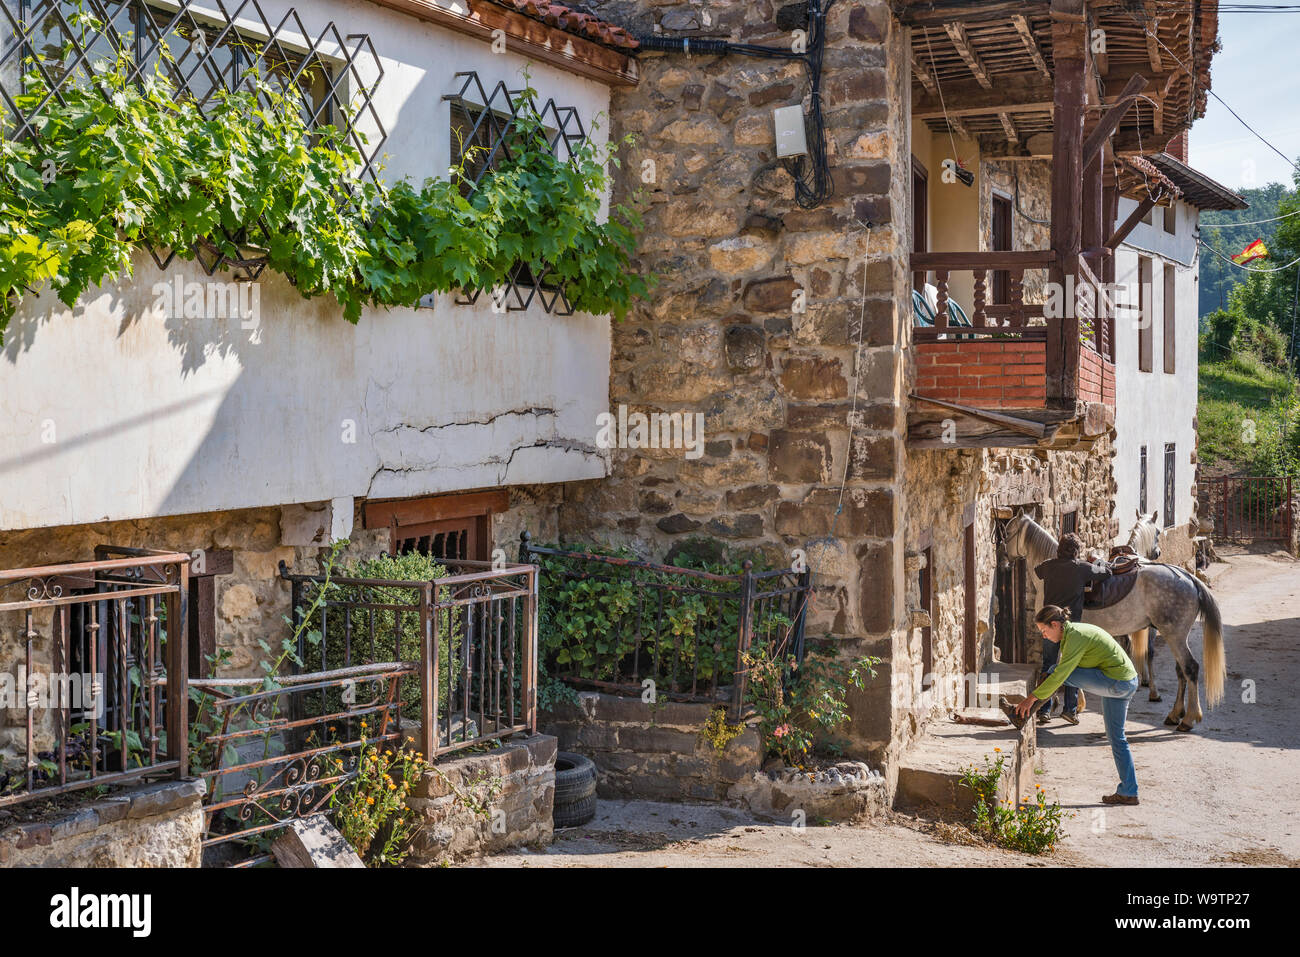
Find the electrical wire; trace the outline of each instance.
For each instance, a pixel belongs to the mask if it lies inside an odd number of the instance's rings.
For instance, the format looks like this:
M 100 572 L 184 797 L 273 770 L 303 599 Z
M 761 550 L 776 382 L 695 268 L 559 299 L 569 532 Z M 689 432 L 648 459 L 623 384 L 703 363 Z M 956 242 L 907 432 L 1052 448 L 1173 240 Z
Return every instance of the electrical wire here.
M 1198 242 L 1206 248 L 1215 253 L 1219 258 L 1232 265 L 1246 272 L 1253 273 L 1275 273 L 1283 271 L 1290 268 L 1300 262 L 1300 257 L 1282 266 L 1267 268 L 1251 268 L 1235 262 L 1230 258 L 1223 255 L 1220 251 L 1204 240 L 1198 238 Z
M 1285 161 L 1294 169 L 1300 172 L 1300 166 L 1274 145 L 1248 123 L 1220 96 L 1211 88 L 1207 87 L 1205 91 L 1227 109 L 1231 115 L 1239 121 L 1244 127 Z M 1141 27 L 1144 33 L 1155 41 L 1192 80 L 1194 85 L 1199 81 L 1196 75 L 1144 22 L 1135 15 L 1130 14 L 1131 18 Z
M 1300 210 L 1296 210 L 1273 218 L 1244 222 L 1206 223 L 1203 222 L 1199 224 L 1201 228 L 1225 228 L 1239 226 L 1261 225 L 1286 219 L 1293 216 L 1300 215 Z
M 826 34 L 825 19 L 837 0 L 808 0 L 806 53 L 790 49 L 712 39 L 693 39 L 686 37 L 643 36 L 637 38 L 642 49 L 651 51 L 723 56 L 732 54 L 800 62 L 804 65 L 810 87 L 810 113 L 805 116 L 805 126 L 807 153 L 801 156 L 781 158 L 778 162 L 794 179 L 796 203 L 802 208 L 814 208 L 833 196 L 834 188 L 829 169 L 821 88 Z

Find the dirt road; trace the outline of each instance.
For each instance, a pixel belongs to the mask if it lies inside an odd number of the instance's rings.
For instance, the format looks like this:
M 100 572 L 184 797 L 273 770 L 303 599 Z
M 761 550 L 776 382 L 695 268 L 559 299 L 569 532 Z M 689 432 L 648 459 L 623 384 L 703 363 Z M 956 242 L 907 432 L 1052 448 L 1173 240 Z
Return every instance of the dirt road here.
M 1240 555 L 1212 568 L 1211 578 L 1224 618 L 1228 677 L 1223 701 L 1192 734 L 1180 734 L 1162 724 L 1177 685 L 1173 657 L 1162 641 L 1155 664 L 1164 702 L 1148 702 L 1145 688 L 1135 697 L 1128 724 L 1141 790 L 1140 807 L 1104 808 L 1098 798 L 1114 790 L 1115 774 L 1099 711 L 1085 711 L 1077 728 L 1056 721 L 1039 732 L 1043 769 L 1038 781 L 1073 814 L 1065 842 L 1055 854 L 1037 858 L 992 848 L 949 843 L 931 828 L 897 818 L 865 825 L 803 828 L 761 823 L 729 807 L 602 801 L 595 821 L 586 827 L 562 831 L 546 850 L 518 850 L 479 862 L 487 867 L 712 866 L 1065 866 L 1300 865 L 1300 749 L 1300 563 L 1283 556 Z M 1192 641 L 1198 659 L 1202 658 L 1199 624 Z

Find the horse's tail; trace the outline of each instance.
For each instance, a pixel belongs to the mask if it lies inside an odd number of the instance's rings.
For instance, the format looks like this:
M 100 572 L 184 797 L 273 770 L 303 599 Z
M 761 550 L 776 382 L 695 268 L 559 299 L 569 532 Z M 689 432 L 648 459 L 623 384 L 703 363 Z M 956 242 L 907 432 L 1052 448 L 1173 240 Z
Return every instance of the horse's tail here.
M 1217 705 L 1223 698 L 1226 670 L 1225 654 L 1223 641 L 1221 613 L 1216 601 L 1207 587 L 1196 576 L 1189 576 L 1195 584 L 1199 597 L 1199 604 L 1202 615 L 1203 627 L 1204 684 L 1207 701 L 1210 707 Z
M 1139 674 L 1144 673 L 1146 659 L 1148 652 L 1149 628 L 1144 628 L 1133 632 L 1129 635 L 1131 648 L 1131 659 Z

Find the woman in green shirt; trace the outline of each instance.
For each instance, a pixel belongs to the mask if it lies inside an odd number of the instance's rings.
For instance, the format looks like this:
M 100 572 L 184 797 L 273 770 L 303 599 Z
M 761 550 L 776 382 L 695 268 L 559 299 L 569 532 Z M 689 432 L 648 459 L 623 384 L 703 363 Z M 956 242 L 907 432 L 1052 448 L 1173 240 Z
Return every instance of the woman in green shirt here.
M 1120 780 L 1116 793 L 1102 797 L 1103 804 L 1138 805 L 1138 788 L 1133 760 L 1125 734 L 1125 724 L 1129 703 L 1138 686 L 1137 674 L 1129 657 L 1111 635 L 1094 625 L 1070 622 L 1070 611 L 1054 605 L 1046 605 L 1036 616 L 1037 626 L 1044 640 L 1060 643 L 1059 661 L 1047 673 L 1038 687 L 1016 706 L 1016 714 L 1026 718 L 1041 700 L 1047 700 L 1062 684 L 1083 690 L 1102 699 L 1104 724 Z

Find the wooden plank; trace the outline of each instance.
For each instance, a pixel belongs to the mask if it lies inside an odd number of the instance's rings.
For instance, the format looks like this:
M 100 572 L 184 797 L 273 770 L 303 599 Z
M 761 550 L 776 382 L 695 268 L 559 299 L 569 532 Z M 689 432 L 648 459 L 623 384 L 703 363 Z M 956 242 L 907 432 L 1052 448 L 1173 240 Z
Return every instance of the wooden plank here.
M 1046 427 L 1040 423 L 980 408 L 967 406 L 929 397 L 914 392 L 909 395 L 913 400 L 928 404 L 999 425 L 1020 433 L 1027 434 L 1040 438 L 1046 434 Z
M 960 22 L 946 22 L 943 27 L 952 41 L 958 53 L 984 89 L 989 90 L 993 85 L 989 77 L 986 67 L 976 51 L 964 25 Z
M 935 80 L 920 62 L 914 50 L 911 56 L 913 72 L 929 95 L 937 98 L 938 92 L 938 87 Z
M 494 40 L 494 31 L 504 30 L 508 49 L 533 59 L 555 65 L 577 74 L 613 86 L 635 86 L 639 78 L 638 64 L 634 58 L 574 34 L 567 33 L 527 16 L 489 3 L 473 2 L 468 12 L 442 7 L 431 0 L 373 0 L 378 5 L 434 23 L 490 43 Z
M 1163 70 L 1163 63 L 1159 43 L 1157 38 L 1160 18 L 1156 14 L 1156 4 L 1151 2 L 1145 2 L 1143 7 L 1147 21 L 1145 28 L 1145 39 L 1148 59 L 1152 69 L 1158 72 Z
M 1152 197 L 1148 196 L 1143 198 L 1123 224 L 1119 226 L 1106 242 L 1106 246 L 1115 251 L 1131 232 L 1145 217 L 1156 204 Z
M 940 24 L 952 21 L 972 23 L 1006 19 L 1009 15 L 1019 13 L 1031 16 L 1046 16 L 1049 9 L 1048 0 L 1001 0 L 994 2 L 987 0 L 920 0 L 897 5 L 896 15 L 903 25 L 911 26 Z
M 944 82 L 942 99 L 936 93 L 913 97 L 913 119 L 930 119 L 941 118 L 945 115 L 962 115 L 1029 112 L 1047 112 L 1053 108 L 1054 87 L 1036 76 L 1000 75 L 994 87 L 986 88 L 976 81 Z
M 400 526 L 411 525 L 507 511 L 509 500 L 508 493 L 503 489 L 482 492 L 450 495 L 413 499 L 366 503 L 363 508 L 363 528 L 370 529 L 391 527 L 394 522 Z
M 911 255 L 910 264 L 911 272 L 943 268 L 951 270 L 975 269 L 1022 268 L 1045 268 L 1055 262 L 1056 256 L 1053 250 L 1005 250 L 997 251 L 916 252 Z
M 1105 142 L 1117 128 L 1122 119 L 1134 102 L 1136 98 L 1147 86 L 1147 79 L 1140 75 L 1134 75 L 1130 79 L 1117 99 L 1107 110 L 1084 142 L 1082 162 L 1085 167 L 1097 156 Z
M 1012 17 L 1013 25 L 1020 36 L 1026 51 L 1035 67 L 1044 78 L 1050 82 L 1052 76 L 1035 38 L 1026 16 L 1022 13 L 1018 13 Z
M 1014 125 L 1008 113 L 1004 111 L 997 114 L 1009 142 L 1016 145 L 1019 141 L 1019 137 Z

